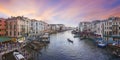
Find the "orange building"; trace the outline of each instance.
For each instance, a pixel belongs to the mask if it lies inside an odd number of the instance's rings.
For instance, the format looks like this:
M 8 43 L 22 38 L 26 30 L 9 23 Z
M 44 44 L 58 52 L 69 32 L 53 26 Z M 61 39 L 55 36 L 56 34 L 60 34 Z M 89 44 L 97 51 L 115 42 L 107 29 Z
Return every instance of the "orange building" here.
M 6 20 L 4 18 L 0 18 L 0 36 L 5 36 L 6 34 Z

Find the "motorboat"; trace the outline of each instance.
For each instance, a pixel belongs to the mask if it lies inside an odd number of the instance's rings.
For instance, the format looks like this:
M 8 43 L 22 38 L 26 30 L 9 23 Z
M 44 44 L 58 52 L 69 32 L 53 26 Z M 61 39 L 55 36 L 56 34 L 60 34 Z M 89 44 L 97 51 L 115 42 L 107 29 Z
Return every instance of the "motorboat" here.
M 25 60 L 25 57 L 21 54 L 18 52 L 13 52 L 13 56 L 14 56 L 16 60 Z
M 73 34 L 75 34 L 78 33 L 74 30 L 70 32 Z
M 102 42 L 98 42 L 97 46 L 101 48 L 107 47 L 106 46 L 106 44 L 101 41 Z

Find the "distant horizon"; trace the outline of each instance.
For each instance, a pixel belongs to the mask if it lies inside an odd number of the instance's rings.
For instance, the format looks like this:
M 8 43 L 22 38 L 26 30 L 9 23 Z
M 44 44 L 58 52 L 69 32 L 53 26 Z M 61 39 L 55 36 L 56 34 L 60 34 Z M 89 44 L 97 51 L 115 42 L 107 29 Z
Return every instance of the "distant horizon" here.
M 33 18 L 31 18 L 27 17 L 23 15 L 20 16 L 23 17 L 21 16 L 31 19 L 33 19 L 46 22 L 47 21 L 42 20 Z M 101 19 L 98 19 L 99 21 L 109 19 L 107 18 L 114 17 L 120 17 L 118 16 L 110 16 L 106 18 L 99 20 Z M 81 22 L 89 22 L 96 21 L 98 20 L 94 20 L 90 21 L 81 21 L 77 23 L 79 24 Z M 1 18 L 5 18 L 5 19 L 13 17 L 19 17 L 17 16 L 12 16 L 8 17 L 0 17 Z M 49 24 L 64 24 L 62 23 L 51 23 L 47 22 Z M 65 24 L 64 23 L 65 26 L 70 27 L 78 27 L 76 26 L 69 26 L 68 24 L 68 26 Z

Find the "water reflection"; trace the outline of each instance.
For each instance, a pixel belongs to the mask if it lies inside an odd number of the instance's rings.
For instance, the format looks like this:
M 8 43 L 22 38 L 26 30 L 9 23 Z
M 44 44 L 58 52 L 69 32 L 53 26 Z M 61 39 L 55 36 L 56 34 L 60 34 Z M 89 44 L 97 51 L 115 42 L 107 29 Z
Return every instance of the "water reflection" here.
M 36 57 L 39 58 L 35 60 L 120 60 L 119 58 L 117 59 L 118 58 L 113 58 L 113 56 L 109 54 L 106 50 L 98 48 L 90 41 L 88 40 L 81 40 L 78 38 L 73 38 L 73 34 L 72 36 L 71 31 L 68 31 L 64 32 L 56 34 L 52 34 L 50 37 L 50 43 L 47 47 L 43 48 L 40 52 L 43 54 L 40 54 Z M 68 42 L 67 40 L 68 38 L 74 41 L 74 42 L 73 44 Z

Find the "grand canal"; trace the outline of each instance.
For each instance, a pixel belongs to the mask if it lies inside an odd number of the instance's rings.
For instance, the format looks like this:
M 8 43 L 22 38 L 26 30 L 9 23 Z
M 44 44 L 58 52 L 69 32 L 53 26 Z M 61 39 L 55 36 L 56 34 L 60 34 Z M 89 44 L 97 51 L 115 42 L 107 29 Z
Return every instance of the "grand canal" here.
M 99 48 L 95 46 L 92 42 L 93 41 L 85 40 L 81 40 L 78 38 L 74 38 L 73 36 L 75 35 L 71 34 L 71 31 L 67 31 L 65 32 L 58 33 L 56 34 L 52 34 L 50 37 L 50 44 L 46 47 L 39 51 L 42 52 L 36 56 L 35 59 L 36 60 L 120 60 L 120 58 L 114 56 L 110 54 L 104 49 Z M 74 41 L 73 43 L 68 42 L 67 40 L 68 38 Z

